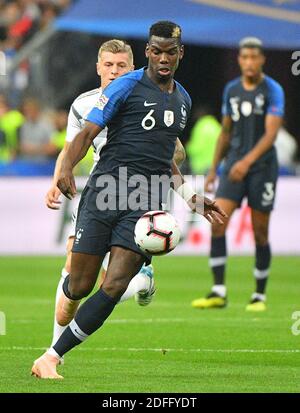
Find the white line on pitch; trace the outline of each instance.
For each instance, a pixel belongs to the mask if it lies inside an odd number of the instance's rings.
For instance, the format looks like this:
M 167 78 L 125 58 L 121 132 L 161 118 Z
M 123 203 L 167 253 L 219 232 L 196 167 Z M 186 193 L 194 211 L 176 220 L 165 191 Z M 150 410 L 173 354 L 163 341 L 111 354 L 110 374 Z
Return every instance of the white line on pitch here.
M 204 349 L 198 348 L 194 349 L 174 348 L 131 348 L 109 347 L 98 347 L 94 348 L 84 347 L 80 347 L 76 350 L 83 351 L 118 351 L 141 352 L 181 352 L 185 353 L 196 352 L 203 353 L 201 352 L 224 353 L 300 353 L 300 349 Z M 39 351 L 45 351 L 47 347 L 29 347 L 12 346 L 10 347 L 0 347 L 0 350 L 5 351 L 26 351 L 30 350 Z
M 236 323 L 245 322 L 245 320 L 250 321 L 263 323 L 270 322 L 278 322 L 282 323 L 285 319 L 279 317 L 277 318 L 273 317 L 267 318 L 253 318 L 247 319 L 243 318 L 225 317 L 224 318 L 218 317 L 214 318 L 206 319 L 200 317 L 198 318 L 167 318 L 129 319 L 115 319 L 107 320 L 105 324 L 136 324 L 175 323 L 201 323 L 210 322 L 208 323 L 217 322 L 225 322 Z M 43 322 L 46 320 L 38 319 L 13 319 L 8 321 L 13 324 L 30 324 Z M 290 319 L 286 319 L 288 322 L 290 322 Z

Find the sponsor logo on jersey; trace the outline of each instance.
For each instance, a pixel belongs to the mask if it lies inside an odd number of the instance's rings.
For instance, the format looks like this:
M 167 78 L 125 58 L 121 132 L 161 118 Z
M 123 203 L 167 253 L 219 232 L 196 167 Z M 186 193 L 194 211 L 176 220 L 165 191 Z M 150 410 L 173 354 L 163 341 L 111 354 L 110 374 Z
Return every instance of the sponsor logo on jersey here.
M 103 110 L 107 103 L 108 103 L 109 99 L 109 98 L 104 95 L 106 94 L 102 94 L 99 99 L 100 100 L 96 103 L 96 107 L 100 110 Z
M 144 103 L 145 108 L 146 107 L 157 105 L 157 103 L 153 102 L 155 103 L 148 103 L 146 100 Z
M 165 110 L 164 113 L 164 122 L 168 128 L 169 127 L 174 123 L 174 113 L 173 111 Z

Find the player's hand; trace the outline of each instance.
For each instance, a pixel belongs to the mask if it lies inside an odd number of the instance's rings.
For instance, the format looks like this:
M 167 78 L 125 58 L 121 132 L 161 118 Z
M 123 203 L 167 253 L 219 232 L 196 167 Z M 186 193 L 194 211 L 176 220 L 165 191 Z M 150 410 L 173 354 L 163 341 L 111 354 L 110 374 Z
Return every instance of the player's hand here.
M 248 172 L 250 167 L 250 165 L 244 160 L 240 160 L 235 163 L 234 163 L 229 172 L 229 179 L 234 182 L 238 182 L 242 181 Z
M 59 199 L 61 192 L 57 186 L 52 186 L 47 193 L 45 199 L 47 207 L 54 210 L 58 210 L 60 207 L 61 202 Z
M 211 224 L 216 223 L 220 224 L 224 224 L 224 218 L 227 218 L 227 214 L 216 204 L 216 201 L 213 201 L 206 197 L 204 197 L 198 194 L 196 194 L 187 202 L 192 211 L 204 216 Z
M 217 172 L 211 171 L 209 171 L 209 172 L 205 179 L 204 186 L 204 191 L 209 193 L 214 192 L 215 188 L 216 173 Z
M 58 178 L 57 185 L 61 192 L 70 200 L 74 198 L 76 194 L 76 189 L 75 180 L 72 171 L 66 169 L 62 169 L 60 173 Z

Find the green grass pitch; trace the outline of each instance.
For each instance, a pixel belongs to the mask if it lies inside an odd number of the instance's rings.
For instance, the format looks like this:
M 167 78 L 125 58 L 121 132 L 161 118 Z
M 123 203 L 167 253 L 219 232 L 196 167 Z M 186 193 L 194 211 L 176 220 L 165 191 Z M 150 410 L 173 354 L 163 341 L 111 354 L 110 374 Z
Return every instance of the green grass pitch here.
M 62 381 L 39 380 L 29 375 L 33 360 L 41 355 L 45 347 L 49 346 L 51 337 L 55 290 L 63 261 L 63 257 L 0 257 L 0 310 L 6 315 L 6 335 L 0 335 L 0 392 L 109 392 L 198 392 L 300 392 L 300 335 L 292 335 L 292 312 L 300 311 L 299 288 L 300 257 L 274 257 L 268 292 L 268 308 L 265 313 L 255 314 L 245 312 L 245 307 L 253 290 L 254 283 L 252 275 L 253 258 L 249 257 L 230 257 L 227 274 L 229 293 L 229 306 L 224 310 L 195 310 L 190 305 L 191 300 L 208 292 L 211 280 L 206 257 L 170 257 L 154 258 L 158 291 L 153 302 L 147 307 L 140 307 L 132 300 L 118 305 L 107 323 L 83 344 L 66 355 L 64 366 L 59 367 L 59 372 L 66 378 Z

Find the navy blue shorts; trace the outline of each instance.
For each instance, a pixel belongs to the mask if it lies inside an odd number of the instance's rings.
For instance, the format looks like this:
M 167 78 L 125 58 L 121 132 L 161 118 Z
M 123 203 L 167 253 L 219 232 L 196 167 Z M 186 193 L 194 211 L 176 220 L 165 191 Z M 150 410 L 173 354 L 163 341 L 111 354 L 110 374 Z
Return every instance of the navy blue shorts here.
M 79 253 L 83 253 L 100 256 L 104 257 L 112 246 L 119 246 L 133 251 L 139 254 L 145 258 L 146 265 L 150 264 L 151 260 L 151 255 L 143 252 L 136 244 L 134 240 L 134 231 L 135 225 L 139 218 L 150 209 L 140 210 L 122 210 L 118 207 L 114 210 L 106 210 L 102 211 L 97 208 L 97 200 L 98 192 L 87 186 L 82 193 L 79 205 L 76 227 L 76 233 L 72 252 Z M 119 205 L 119 200 L 116 200 L 116 204 Z
M 230 168 L 233 164 L 229 166 L 225 166 L 224 170 L 221 175 L 218 187 L 216 194 L 216 198 L 222 198 L 229 199 L 236 202 L 240 205 L 244 197 L 247 197 L 249 208 L 263 212 L 271 212 L 274 206 L 276 190 L 276 186 L 278 175 L 278 166 L 277 159 L 272 158 L 272 159 L 260 164 L 252 172 L 251 170 L 241 182 L 233 182 L 229 180 L 228 175 Z

